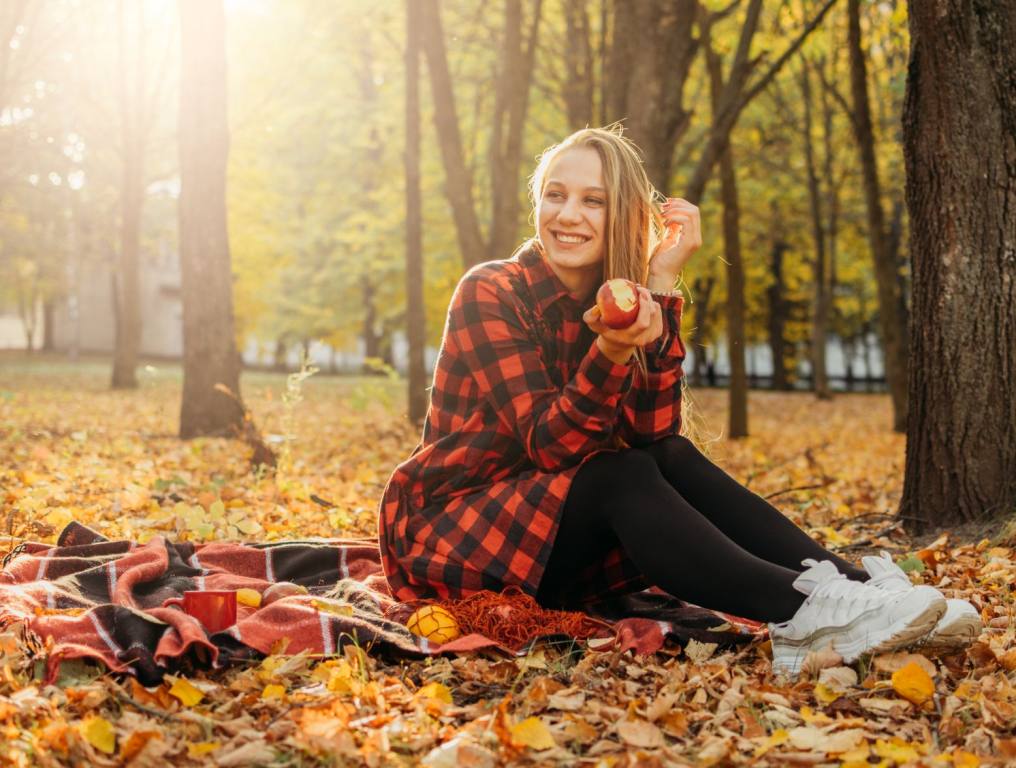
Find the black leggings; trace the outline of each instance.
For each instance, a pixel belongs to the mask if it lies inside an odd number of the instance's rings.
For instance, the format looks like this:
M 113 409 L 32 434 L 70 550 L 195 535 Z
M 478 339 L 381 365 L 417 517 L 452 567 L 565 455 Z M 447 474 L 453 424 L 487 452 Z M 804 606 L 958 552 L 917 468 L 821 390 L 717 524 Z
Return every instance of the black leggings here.
M 619 544 L 650 583 L 677 597 L 701 606 L 760 621 L 783 621 L 791 618 L 805 598 L 791 582 L 803 571 L 802 559 L 830 560 L 849 578 L 864 582 L 867 573 L 823 548 L 769 503 L 737 482 L 702 455 L 688 439 L 673 435 L 648 446 L 598 454 L 584 464 L 575 477 L 566 500 L 559 530 L 536 598 L 545 605 L 566 605 L 576 572 Z

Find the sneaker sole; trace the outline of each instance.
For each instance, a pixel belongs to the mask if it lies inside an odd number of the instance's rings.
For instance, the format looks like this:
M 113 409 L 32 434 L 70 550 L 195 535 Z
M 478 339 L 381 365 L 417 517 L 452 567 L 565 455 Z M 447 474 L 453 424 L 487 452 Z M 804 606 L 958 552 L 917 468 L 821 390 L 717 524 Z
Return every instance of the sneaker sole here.
M 852 662 L 865 653 L 879 653 L 898 649 L 926 636 L 934 629 L 946 610 L 946 602 L 938 593 L 917 593 L 922 599 L 914 601 L 913 610 L 907 615 L 892 620 L 881 626 L 873 626 L 872 618 L 879 616 L 877 609 L 861 615 L 843 627 L 832 627 L 818 631 L 799 641 L 785 640 L 773 643 L 773 671 L 797 675 L 808 653 L 826 648 L 831 642 L 834 650 L 842 656 L 845 663 Z
M 945 627 L 941 627 L 929 634 L 925 641 L 918 646 L 923 651 L 941 653 L 954 652 L 962 649 L 971 644 L 980 634 L 984 626 L 978 617 L 964 615 Z

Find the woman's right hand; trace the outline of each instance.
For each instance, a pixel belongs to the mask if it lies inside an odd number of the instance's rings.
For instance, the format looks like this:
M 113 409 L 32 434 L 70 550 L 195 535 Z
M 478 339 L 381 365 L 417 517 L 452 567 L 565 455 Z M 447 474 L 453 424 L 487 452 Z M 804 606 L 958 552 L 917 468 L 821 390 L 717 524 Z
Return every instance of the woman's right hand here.
M 583 319 L 591 329 L 599 335 L 596 342 L 605 355 L 616 363 L 624 365 L 629 361 L 636 347 L 644 346 L 658 339 L 663 332 L 662 309 L 646 287 L 636 286 L 639 293 L 640 310 L 637 318 L 629 327 L 622 329 L 612 329 L 602 322 L 599 308 L 595 305 L 584 313 Z

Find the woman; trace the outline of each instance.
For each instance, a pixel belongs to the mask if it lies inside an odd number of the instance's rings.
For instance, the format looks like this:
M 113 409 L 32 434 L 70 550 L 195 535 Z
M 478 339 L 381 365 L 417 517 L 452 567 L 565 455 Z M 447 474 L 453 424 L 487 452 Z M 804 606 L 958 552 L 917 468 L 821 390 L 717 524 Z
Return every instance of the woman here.
M 673 287 L 686 262 L 701 245 L 699 210 L 682 199 L 667 199 L 659 213 L 636 147 L 617 128 L 580 130 L 543 154 L 530 183 L 537 233 L 508 260 L 482 263 L 463 276 L 451 301 L 421 443 L 393 473 L 380 503 L 380 541 L 386 577 L 397 599 L 457 598 L 479 590 L 518 586 L 547 607 L 576 607 L 596 597 L 656 586 L 677 597 L 708 608 L 771 623 L 775 665 L 795 673 L 808 650 L 832 643 L 849 660 L 865 652 L 895 648 L 928 635 L 947 609 L 942 596 L 933 588 L 902 585 L 890 560 L 882 586 L 862 583 L 870 574 L 824 550 L 772 506 L 734 481 L 680 436 L 683 346 L 679 334 L 683 299 Z M 631 327 L 617 331 L 602 324 L 594 298 L 599 285 L 616 276 L 639 283 L 640 313 Z

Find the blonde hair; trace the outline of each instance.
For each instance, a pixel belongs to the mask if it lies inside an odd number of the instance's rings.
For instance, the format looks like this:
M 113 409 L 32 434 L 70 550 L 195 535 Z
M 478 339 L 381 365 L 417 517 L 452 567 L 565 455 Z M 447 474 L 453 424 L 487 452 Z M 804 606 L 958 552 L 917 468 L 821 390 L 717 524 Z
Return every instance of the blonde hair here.
M 658 205 L 662 197 L 651 184 L 643 166 L 641 152 L 635 144 L 623 135 L 623 126 L 618 122 L 602 128 L 587 128 L 576 131 L 559 143 L 549 147 L 540 155 L 537 166 L 530 180 L 529 191 L 538 233 L 529 243 L 538 242 L 539 229 L 537 211 L 542 198 L 549 168 L 560 155 L 569 149 L 587 147 L 596 151 L 600 159 L 607 200 L 605 250 L 603 262 L 603 279 L 624 278 L 645 286 L 647 281 L 650 255 L 662 237 L 662 221 Z M 636 348 L 636 361 L 644 379 L 647 375 L 645 352 L 642 348 Z

